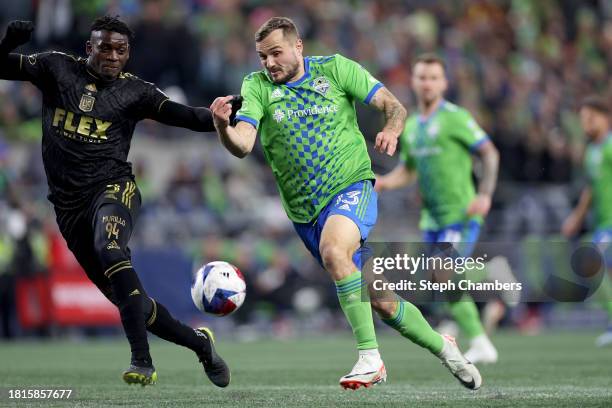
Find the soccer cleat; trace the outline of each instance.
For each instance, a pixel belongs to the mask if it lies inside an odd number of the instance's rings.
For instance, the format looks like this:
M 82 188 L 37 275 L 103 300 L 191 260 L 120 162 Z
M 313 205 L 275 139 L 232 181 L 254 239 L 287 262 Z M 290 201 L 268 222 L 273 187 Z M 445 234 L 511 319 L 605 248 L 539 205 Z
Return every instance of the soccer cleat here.
M 601 347 L 611 346 L 612 344 L 612 326 L 608 328 L 606 332 L 597 337 L 596 342 L 596 346 Z
M 374 355 L 360 354 L 359 358 L 357 362 L 350 373 L 342 377 L 339 382 L 342 388 L 355 390 L 361 387 L 367 388 L 385 381 L 387 377 L 385 366 L 378 354 Z
M 203 365 L 205 373 L 213 384 L 219 387 L 225 387 L 229 385 L 231 378 L 230 369 L 221 357 L 216 352 L 214 346 L 214 336 L 211 330 L 205 327 L 202 327 L 195 330 L 198 335 L 203 338 L 206 343 L 206 345 L 202 352 L 198 354 L 199 360 Z
M 123 380 L 128 384 L 139 384 L 143 386 L 155 384 L 157 381 L 157 374 L 153 366 L 147 367 L 143 367 L 135 365 L 132 363 L 128 369 L 123 373 Z
M 459 381 L 465 387 L 472 390 L 478 390 L 482 384 L 482 378 L 477 368 L 462 355 L 453 337 L 446 335 L 442 335 L 444 343 L 443 348 L 438 356 L 442 361 L 442 362 Z
M 497 362 L 498 358 L 498 353 L 495 347 L 487 336 L 486 334 L 481 334 L 470 341 L 470 349 L 465 354 L 465 358 L 473 364 L 483 363 L 484 364 L 492 364 Z

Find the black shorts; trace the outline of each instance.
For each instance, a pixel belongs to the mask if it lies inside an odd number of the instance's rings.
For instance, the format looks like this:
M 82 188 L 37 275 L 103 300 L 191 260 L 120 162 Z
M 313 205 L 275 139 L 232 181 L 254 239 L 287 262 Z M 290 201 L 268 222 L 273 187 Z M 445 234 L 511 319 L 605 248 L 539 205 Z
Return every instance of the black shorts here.
M 127 245 L 138 216 L 141 204 L 141 196 L 135 182 L 131 179 L 123 179 L 106 185 L 94 194 L 93 198 L 89 204 L 83 208 L 71 210 L 63 210 L 55 207 L 56 217 L 60 231 L 69 248 L 85 271 L 90 280 L 100 289 L 105 296 L 115 303 L 111 288 L 110 281 L 105 272 L 108 267 L 101 255 L 101 251 L 108 250 L 122 259 L 130 257 L 130 251 Z

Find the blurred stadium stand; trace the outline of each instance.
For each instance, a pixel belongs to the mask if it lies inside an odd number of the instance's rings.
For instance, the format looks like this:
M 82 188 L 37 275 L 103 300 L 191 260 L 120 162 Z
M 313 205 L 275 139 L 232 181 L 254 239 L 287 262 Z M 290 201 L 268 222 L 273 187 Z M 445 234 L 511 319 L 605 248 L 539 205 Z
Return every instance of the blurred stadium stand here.
M 581 97 L 594 92 L 612 98 L 612 2 L 604 0 L 578 1 L 567 0 L 379 1 L 137 0 L 42 0 L 34 1 L 5 1 L 0 4 L 0 27 L 12 19 L 31 19 L 37 24 L 33 41 L 18 51 L 25 53 L 53 49 L 83 55 L 91 19 L 102 14 L 119 14 L 136 30 L 128 70 L 165 90 L 174 99 L 208 107 L 214 97 L 239 92 L 243 75 L 260 68 L 252 37 L 258 26 L 274 14 L 294 17 L 305 41 L 306 55 L 341 53 L 363 64 L 412 110 L 415 106 L 410 90 L 410 64 L 423 51 L 435 51 L 447 60 L 450 88 L 446 98 L 471 110 L 501 152 L 500 182 L 482 240 L 505 241 L 556 235 L 580 188 L 583 141 L 576 111 Z M 231 157 L 218 143 L 214 134 L 199 134 L 166 127 L 149 121 L 139 124 L 130 156 L 144 200 L 142 215 L 131 244 L 144 284 L 182 318 L 196 319 L 195 310 L 189 303 L 188 286 L 191 267 L 205 261 L 223 259 L 239 265 L 249 280 L 248 302 L 235 319 L 244 324 L 268 324 L 283 332 L 286 317 L 296 315 L 295 295 L 301 296 L 297 312 L 307 314 L 322 303 L 335 313 L 336 301 L 327 277 L 306 253 L 282 210 L 271 173 L 259 150 L 243 161 Z M 14 316 L 9 295 L 19 283 L 32 285 L 35 276 L 52 277 L 51 242 L 57 232 L 52 211 L 46 199 L 46 181 L 40 157 L 40 94 L 31 84 L 0 81 L 0 294 L 2 311 Z M 373 240 L 417 240 L 418 199 L 413 188 L 384 194 L 379 202 L 379 221 Z M 359 108 L 361 125 L 370 144 L 383 120 L 377 112 Z M 398 159 L 371 154 L 376 172 L 388 172 Z M 55 323 L 53 317 L 38 316 L 31 329 L 44 331 Z M 16 258 L 25 245 L 32 254 L 27 265 Z M 164 285 L 173 285 L 176 295 L 166 297 Z M 2 332 L 9 336 L 19 324 L 10 323 Z M 174 261 L 155 262 L 157 256 L 175 257 Z M 330 325 L 311 315 L 307 321 Z M 28 226 L 19 235 L 19 219 Z

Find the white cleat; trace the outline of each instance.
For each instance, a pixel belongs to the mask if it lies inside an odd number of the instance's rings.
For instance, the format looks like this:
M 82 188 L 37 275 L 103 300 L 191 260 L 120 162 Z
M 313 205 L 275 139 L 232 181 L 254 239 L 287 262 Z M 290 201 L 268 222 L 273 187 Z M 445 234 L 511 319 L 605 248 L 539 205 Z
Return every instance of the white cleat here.
M 482 334 L 471 340 L 469 350 L 465 354 L 466 359 L 474 364 L 492 364 L 498 362 L 498 352 L 486 334 Z
M 342 388 L 355 390 L 361 387 L 367 388 L 385 381 L 387 377 L 385 366 L 377 351 L 375 353 L 365 354 L 360 352 L 359 358 L 357 362 L 350 373 L 342 377 L 339 382 Z
M 598 347 L 602 347 L 611 346 L 612 344 L 612 327 L 605 332 L 596 338 L 596 346 Z
M 482 378 L 478 369 L 462 355 L 453 337 L 445 335 L 443 335 L 444 345 L 442 350 L 438 357 L 442 360 L 442 362 L 459 381 L 465 387 L 472 390 L 478 390 L 482 384 Z

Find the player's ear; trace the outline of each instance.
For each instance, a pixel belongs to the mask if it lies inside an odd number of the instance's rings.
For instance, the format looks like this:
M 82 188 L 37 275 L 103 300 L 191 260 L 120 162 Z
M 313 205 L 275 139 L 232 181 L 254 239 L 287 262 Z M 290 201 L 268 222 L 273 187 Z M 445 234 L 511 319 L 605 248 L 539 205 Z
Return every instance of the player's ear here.
M 298 55 L 302 56 L 303 50 L 303 43 L 301 39 L 299 38 L 297 38 L 295 42 L 295 48 Z
M 86 53 L 88 56 L 91 55 L 92 49 L 92 44 L 90 40 L 86 41 Z

